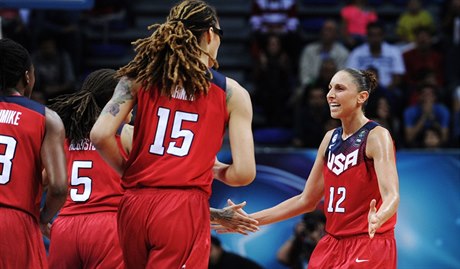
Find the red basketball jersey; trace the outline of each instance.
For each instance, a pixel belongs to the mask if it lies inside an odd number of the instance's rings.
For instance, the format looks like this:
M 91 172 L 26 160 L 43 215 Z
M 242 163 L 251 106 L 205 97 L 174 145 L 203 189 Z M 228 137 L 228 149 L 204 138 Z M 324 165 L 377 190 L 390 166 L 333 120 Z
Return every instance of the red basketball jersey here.
M 325 196 L 324 211 L 327 219 L 326 226 L 326 231 L 333 236 L 347 236 L 368 233 L 368 215 L 371 200 L 376 199 L 377 203 L 376 207 L 379 208 L 382 203 L 382 198 L 379 190 L 377 178 L 374 168 L 373 160 L 366 157 L 366 143 L 369 132 L 378 125 L 376 122 L 370 121 L 351 136 L 345 140 L 342 139 L 342 128 L 340 127 L 335 130 L 329 143 L 326 153 L 327 162 L 324 164 L 323 171 L 325 186 Z M 396 214 L 380 227 L 378 232 L 383 233 L 393 229 L 396 222 Z
M 45 131 L 45 106 L 27 98 L 22 96 L 0 96 L 0 206 L 14 208 L 28 213 L 38 220 L 39 214 L 40 202 L 42 194 L 42 165 L 40 153 Z
M 116 212 L 123 192 L 121 185 L 121 178 L 101 157 L 89 139 L 85 139 L 71 143 L 67 138 L 65 142 L 65 147 L 67 162 L 69 193 L 65 203 L 59 214 L 63 216 L 68 215 L 75 215 L 111 211 Z M 119 142 L 119 135 L 117 139 Z
M 133 146 L 123 178 L 123 184 L 124 188 L 147 187 L 197 187 L 210 194 L 213 176 L 212 169 L 216 155 L 221 147 L 228 118 L 228 114 L 226 106 L 226 77 L 212 70 L 213 77 L 208 94 L 200 96 L 191 101 L 186 100 L 185 92 L 179 89 L 172 98 L 159 95 L 155 89 L 139 89 L 137 101 L 138 105 L 134 128 Z

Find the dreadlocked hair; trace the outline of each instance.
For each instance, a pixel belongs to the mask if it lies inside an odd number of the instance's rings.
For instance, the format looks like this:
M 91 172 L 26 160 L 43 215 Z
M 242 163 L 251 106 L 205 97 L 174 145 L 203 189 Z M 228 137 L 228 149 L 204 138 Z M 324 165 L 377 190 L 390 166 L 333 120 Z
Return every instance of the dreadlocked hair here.
M 179 3 L 171 9 L 166 22 L 162 24 L 155 24 L 148 27 L 149 30 L 156 28 L 152 35 L 146 38 L 140 39 L 132 43 L 135 47 L 136 55 L 134 59 L 126 65 L 118 70 L 117 77 L 127 76 L 135 79 L 143 85 L 146 90 L 156 86 L 160 94 L 171 97 L 178 87 L 184 89 L 188 100 L 192 100 L 197 95 L 202 93 L 207 94 L 210 83 L 211 75 L 206 65 L 199 59 L 202 53 L 206 54 L 212 61 L 214 66 L 218 67 L 218 62 L 199 46 L 200 36 L 211 27 L 217 27 L 217 15 L 214 8 L 199 0 L 186 0 Z
M 99 69 L 89 74 L 83 83 L 82 88 L 77 92 L 60 96 L 51 100 L 50 108 L 59 114 L 64 124 L 66 136 L 70 141 L 78 141 L 89 138 L 90 131 L 102 109 L 110 99 L 119 80 L 115 77 L 116 71 L 112 69 Z
M 3 38 L 5 39 L 0 39 L 0 93 L 4 95 L 6 89 L 15 87 L 25 73 L 26 71 L 30 69 L 32 64 L 30 56 L 27 50 L 23 46 L 16 42 L 7 38 Z

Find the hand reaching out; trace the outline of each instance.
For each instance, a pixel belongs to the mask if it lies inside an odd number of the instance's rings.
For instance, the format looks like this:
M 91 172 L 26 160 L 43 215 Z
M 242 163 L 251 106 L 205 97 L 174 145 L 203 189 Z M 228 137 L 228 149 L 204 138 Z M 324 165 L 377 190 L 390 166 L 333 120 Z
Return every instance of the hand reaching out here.
M 374 236 L 378 228 L 380 228 L 381 224 L 380 219 L 377 214 L 376 204 L 376 200 L 374 199 L 373 198 L 370 204 L 370 208 L 368 216 L 368 220 L 369 224 L 368 229 L 370 238 L 372 239 Z
M 215 230 L 219 233 L 238 233 L 246 235 L 250 232 L 255 232 L 259 230 L 258 223 L 257 221 L 247 215 L 242 208 L 246 205 L 246 202 L 235 204 L 229 199 L 228 202 L 228 206 L 222 209 L 215 209 L 211 208 L 211 228 Z

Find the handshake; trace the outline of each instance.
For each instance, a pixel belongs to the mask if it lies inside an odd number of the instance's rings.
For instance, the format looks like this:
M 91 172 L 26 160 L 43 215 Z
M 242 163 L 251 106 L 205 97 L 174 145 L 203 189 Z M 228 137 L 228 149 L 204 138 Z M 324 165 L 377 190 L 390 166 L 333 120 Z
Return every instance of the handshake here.
M 227 201 L 228 206 L 220 209 L 211 208 L 210 214 L 211 220 L 211 229 L 215 230 L 218 233 L 239 233 L 244 235 L 248 235 L 248 232 L 256 232 L 259 230 L 258 221 L 246 213 L 243 209 L 247 202 L 243 202 L 239 204 L 234 204 L 229 198 Z

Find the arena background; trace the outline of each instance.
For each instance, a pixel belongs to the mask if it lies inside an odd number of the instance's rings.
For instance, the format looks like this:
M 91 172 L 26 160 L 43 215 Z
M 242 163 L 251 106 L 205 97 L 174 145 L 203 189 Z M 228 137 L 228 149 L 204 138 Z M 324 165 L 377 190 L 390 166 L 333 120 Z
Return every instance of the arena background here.
M 400 182 L 401 203 L 398 212 L 398 220 L 396 228 L 396 236 L 398 247 L 398 269 L 443 269 L 460 268 L 460 150 L 434 152 L 422 151 L 398 151 L 397 160 Z M 210 201 L 212 207 L 225 207 L 227 198 L 231 198 L 236 202 L 247 201 L 246 211 L 253 212 L 273 205 L 287 198 L 297 194 L 302 190 L 316 154 L 315 150 L 282 150 L 266 148 L 257 151 L 257 176 L 255 181 L 247 187 L 235 188 L 228 187 L 217 181 L 213 184 L 213 194 Z M 265 226 L 258 232 L 247 236 L 237 235 L 216 235 L 221 239 L 224 248 L 255 260 L 268 269 L 278 269 L 285 268 L 276 261 L 276 252 L 283 242 L 291 236 L 295 224 L 300 218 L 296 217 L 276 224 Z M 93 5 L 94 0 L 0 0 L 0 8 L 12 7 L 16 8 L 87 9 Z M 144 1 L 149 8 L 149 2 L 154 3 L 150 9 L 145 9 L 146 5 L 136 7 L 137 11 L 147 17 L 146 21 L 151 24 L 153 20 L 163 19 L 165 10 L 169 8 L 169 1 L 153 1 Z M 145 34 L 145 29 L 138 31 L 129 30 L 132 34 L 121 33 L 119 38 L 129 37 L 127 42 L 140 33 Z M 224 150 L 218 155 L 221 161 L 230 162 L 230 151 Z M 240 12 L 239 5 L 246 5 L 244 1 L 234 1 L 229 6 Z M 399 13 L 398 9 L 381 9 L 392 16 Z M 227 72 L 238 76 L 239 72 L 228 70 Z M 119 62 L 115 61 L 118 66 L 127 60 L 123 58 Z M 106 67 L 107 63 L 102 60 L 98 62 Z M 227 41 L 233 37 L 230 30 Z M 303 9 L 304 14 L 310 14 L 307 9 Z M 242 69 L 239 65 L 235 65 L 236 70 Z M 237 33 L 247 33 L 244 31 L 233 31 Z M 115 32 L 111 38 L 118 38 Z M 441 2 L 433 0 L 427 3 Z M 223 66 L 230 66 L 224 62 Z M 162 8 L 157 8 L 157 4 Z
M 398 250 L 398 269 L 451 269 L 460 268 L 460 237 L 460 151 L 439 152 L 413 151 L 398 151 L 397 156 L 397 166 L 399 174 L 401 203 L 398 212 L 398 219 L 395 232 Z M 235 202 L 248 201 L 245 209 L 248 213 L 272 206 L 302 191 L 307 177 L 315 159 L 316 151 L 312 150 L 292 150 L 262 149 L 256 153 L 257 173 L 255 181 L 248 186 L 239 188 L 229 187 L 217 181 L 213 182 L 213 193 L 210 201 L 211 206 L 220 208 L 226 206 L 226 201 L 229 197 Z M 221 240 L 225 249 L 253 259 L 268 269 L 287 269 L 276 261 L 276 251 L 292 234 L 295 224 L 300 218 L 298 217 L 271 225 L 263 226 L 259 232 L 245 236 L 237 234 L 229 234 L 217 235 Z M 231 162 L 229 151 L 220 151 L 219 159 L 224 162 Z

